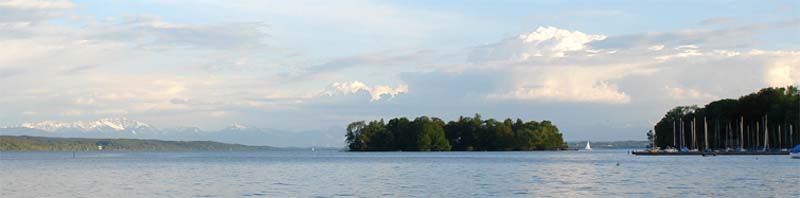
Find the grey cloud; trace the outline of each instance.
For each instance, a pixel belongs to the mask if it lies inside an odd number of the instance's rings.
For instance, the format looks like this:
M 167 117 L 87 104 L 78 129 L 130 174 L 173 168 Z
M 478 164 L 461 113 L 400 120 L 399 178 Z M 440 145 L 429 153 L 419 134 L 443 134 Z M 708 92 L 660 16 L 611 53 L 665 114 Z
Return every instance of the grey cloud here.
M 0 79 L 10 78 L 21 74 L 24 73 L 24 70 L 16 68 L 0 68 Z
M 6 1 L 4 2 L 0 2 L 0 39 L 7 38 L 29 38 L 38 33 L 35 29 L 43 25 L 45 21 L 63 16 L 74 6 L 70 2 L 66 1 L 38 2 L 40 1 L 19 1 L 15 2 Z
M 183 98 L 183 99 L 178 98 L 174 98 L 169 101 L 173 104 L 189 104 L 190 100 L 188 99 Z
M 337 72 L 349 68 L 358 67 L 381 68 L 401 67 L 406 68 L 418 68 L 436 66 L 440 65 L 458 58 L 458 57 L 451 54 L 445 54 L 439 51 L 431 50 L 416 50 L 414 51 L 386 51 L 378 53 L 368 54 L 341 58 L 332 60 L 325 63 L 304 68 L 302 74 L 298 77 L 302 78 L 327 73 Z
M 481 101 L 485 99 L 485 95 L 502 88 L 504 85 L 509 83 L 507 78 L 508 74 L 503 71 L 478 69 L 470 69 L 472 70 L 461 72 L 445 72 L 441 71 L 427 72 L 408 72 L 400 74 L 400 79 L 409 85 L 410 91 L 404 96 L 408 102 L 418 104 L 433 104 L 442 105 L 446 104 L 453 105 L 465 102 L 474 101 Z
M 65 74 L 75 74 L 90 70 L 91 70 L 98 67 L 95 65 L 83 65 L 85 66 L 81 66 L 73 67 L 68 69 L 63 72 Z
M 162 47 L 184 47 L 218 49 L 227 49 L 262 48 L 266 47 L 265 38 L 269 36 L 266 31 L 269 26 L 262 22 L 236 23 L 209 25 L 196 25 L 174 24 L 164 21 L 157 17 L 140 16 L 128 18 L 121 23 L 107 24 L 99 26 L 88 26 L 86 30 L 94 30 L 88 32 L 88 38 L 94 39 L 109 40 L 120 42 L 129 42 L 146 49 L 158 49 Z M 95 30 L 101 33 L 94 33 Z
M 0 2 L 0 23 L 16 22 L 27 23 L 37 23 L 47 19 L 53 18 L 62 15 L 65 10 L 73 7 L 72 3 L 65 1 L 42 2 L 31 1 L 27 2 Z
M 600 48 L 623 49 L 628 48 L 647 47 L 653 45 L 666 45 L 670 46 L 685 45 L 700 45 L 715 48 L 723 48 L 734 49 L 751 48 L 756 45 L 754 35 L 760 31 L 789 28 L 800 26 L 800 20 L 789 20 L 779 22 L 754 24 L 718 29 L 711 29 L 689 30 L 670 32 L 654 32 L 635 34 L 612 36 L 604 40 L 590 43 L 589 46 Z

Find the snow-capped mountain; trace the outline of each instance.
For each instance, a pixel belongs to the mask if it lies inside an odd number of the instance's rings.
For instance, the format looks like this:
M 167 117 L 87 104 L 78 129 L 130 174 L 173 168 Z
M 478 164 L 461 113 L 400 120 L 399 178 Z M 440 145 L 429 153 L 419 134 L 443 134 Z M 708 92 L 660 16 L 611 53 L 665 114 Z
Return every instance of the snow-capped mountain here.
M 136 134 L 138 132 L 155 132 L 159 130 L 149 124 L 135 120 L 131 120 L 124 118 L 105 118 L 87 122 L 82 121 L 72 122 L 46 121 L 33 123 L 24 123 L 14 127 L 37 129 L 50 132 L 102 132 L 106 133 L 119 132 L 124 132 Z
M 235 131 L 250 130 L 255 129 L 255 128 L 247 126 L 237 123 L 233 123 L 232 125 L 222 130 L 231 130 Z
M 159 129 L 147 123 L 124 118 L 106 118 L 93 121 L 86 121 L 66 122 L 54 121 L 32 122 L 9 126 L 0 127 L 0 135 L 23 135 L 57 137 L 104 138 L 125 138 L 188 141 L 216 141 L 220 142 L 253 145 L 286 146 L 297 147 L 314 146 L 337 147 L 343 145 L 343 129 L 332 128 L 325 130 L 294 132 L 248 126 L 237 123 L 234 123 L 227 127 L 216 131 L 205 131 L 197 127 L 179 127 Z

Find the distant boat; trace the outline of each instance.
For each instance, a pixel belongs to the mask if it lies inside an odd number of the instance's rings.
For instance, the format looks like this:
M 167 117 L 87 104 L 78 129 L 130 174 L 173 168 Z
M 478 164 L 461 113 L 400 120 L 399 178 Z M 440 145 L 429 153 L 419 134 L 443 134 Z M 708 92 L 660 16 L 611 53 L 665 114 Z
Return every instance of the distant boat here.
M 585 150 L 592 150 L 591 145 L 590 147 L 590 143 L 588 140 L 584 149 Z
M 796 145 L 790 152 L 790 154 L 791 158 L 798 159 L 800 159 L 800 145 Z

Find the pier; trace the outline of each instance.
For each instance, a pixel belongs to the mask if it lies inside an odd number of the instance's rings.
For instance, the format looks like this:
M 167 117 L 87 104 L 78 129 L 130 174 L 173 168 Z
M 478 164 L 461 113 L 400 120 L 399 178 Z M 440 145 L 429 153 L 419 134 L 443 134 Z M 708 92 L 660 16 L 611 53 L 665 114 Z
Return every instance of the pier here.
M 631 154 L 639 156 L 639 155 L 644 156 L 675 156 L 698 155 L 705 156 L 728 155 L 789 155 L 789 151 L 740 151 L 742 152 L 733 151 L 729 152 L 725 151 L 712 151 L 708 152 L 700 151 L 678 152 L 663 152 L 641 151 L 631 151 Z

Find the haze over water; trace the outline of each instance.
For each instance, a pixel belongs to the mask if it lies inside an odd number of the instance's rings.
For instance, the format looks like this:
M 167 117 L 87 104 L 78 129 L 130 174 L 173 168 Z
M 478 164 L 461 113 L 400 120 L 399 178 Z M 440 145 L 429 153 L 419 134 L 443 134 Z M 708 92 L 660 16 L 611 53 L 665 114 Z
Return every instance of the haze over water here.
M 786 156 L 726 156 L 710 157 L 688 156 L 632 156 L 625 150 L 597 150 L 590 152 L 569 151 L 553 152 L 432 152 L 428 153 L 404 152 L 367 153 L 328 151 L 206 152 L 79 152 L 72 159 L 72 152 L 0 152 L 0 197 L 333 197 L 796 197 L 800 196 L 798 160 L 793 160 Z

